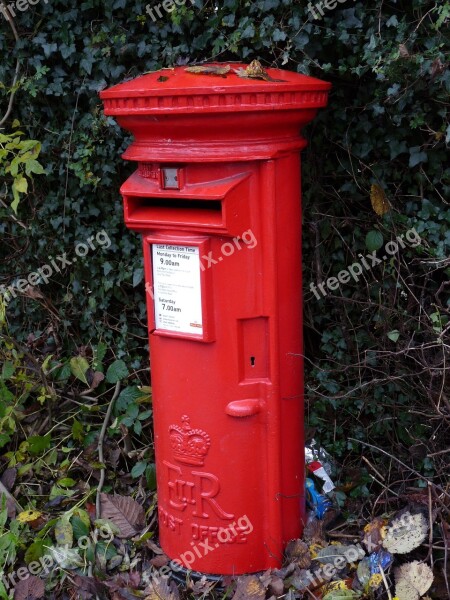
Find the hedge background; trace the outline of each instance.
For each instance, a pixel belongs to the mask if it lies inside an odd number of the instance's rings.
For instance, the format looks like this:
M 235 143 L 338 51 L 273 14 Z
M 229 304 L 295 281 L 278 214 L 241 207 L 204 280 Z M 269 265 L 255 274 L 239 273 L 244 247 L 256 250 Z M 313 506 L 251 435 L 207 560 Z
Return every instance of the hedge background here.
M 0 118 L 5 113 L 17 59 L 21 69 L 12 110 L 0 133 L 11 133 L 18 124 L 26 137 L 42 142 L 41 160 L 46 175 L 35 175 L 28 195 L 22 196 L 16 221 L 10 208 L 12 179 L 2 154 L 0 159 L 1 191 L 5 206 L 0 206 L 0 284 L 7 286 L 48 262 L 48 256 L 73 255 L 74 245 L 105 229 L 111 241 L 110 248 L 99 248 L 38 287 L 40 293 L 19 294 L 6 305 L 10 333 L 42 361 L 50 354 L 66 361 L 86 347 L 108 344 L 110 357 L 123 358 L 135 375 L 147 367 L 146 320 L 140 240 L 124 229 L 119 186 L 134 168 L 119 158 L 129 141 L 113 121 L 104 117 L 97 93 L 103 88 L 160 67 L 206 61 L 260 60 L 265 66 L 275 66 L 317 76 L 334 83 L 330 103 L 305 133 L 311 143 L 304 153 L 304 262 L 308 421 L 319 439 L 337 458 L 356 448 L 347 435 L 407 452 L 415 467 L 431 477 L 443 464 L 445 455 L 432 461 L 426 455 L 442 448 L 450 418 L 448 375 L 449 345 L 449 234 L 448 97 L 450 86 L 448 30 L 450 3 L 431 0 L 347 1 L 318 21 L 311 18 L 305 3 L 288 0 L 194 0 L 153 23 L 141 0 L 89 0 L 75 4 L 70 0 L 43 0 L 15 17 L 18 42 L 5 19 L 0 16 Z M 376 247 L 413 228 L 421 235 L 422 244 L 400 250 L 398 255 L 318 301 L 308 287 L 336 274 Z M 385 215 L 377 215 L 371 205 L 371 191 L 392 207 Z

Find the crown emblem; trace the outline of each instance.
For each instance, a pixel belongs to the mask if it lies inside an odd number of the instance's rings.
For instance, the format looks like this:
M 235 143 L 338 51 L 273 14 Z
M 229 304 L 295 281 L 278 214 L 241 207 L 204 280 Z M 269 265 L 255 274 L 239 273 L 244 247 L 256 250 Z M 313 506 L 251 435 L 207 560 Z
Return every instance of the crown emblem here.
M 169 432 L 171 445 L 173 450 L 175 459 L 185 464 L 199 466 L 203 466 L 205 458 L 211 444 L 210 437 L 202 429 L 192 429 L 190 425 L 190 418 L 184 414 L 181 418 L 182 426 L 174 425 L 169 426 Z

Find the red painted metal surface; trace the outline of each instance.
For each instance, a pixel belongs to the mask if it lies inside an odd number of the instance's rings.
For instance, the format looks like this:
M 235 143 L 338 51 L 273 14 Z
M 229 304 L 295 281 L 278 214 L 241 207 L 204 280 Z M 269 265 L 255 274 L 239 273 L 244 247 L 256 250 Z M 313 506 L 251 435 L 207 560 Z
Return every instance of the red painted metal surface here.
M 122 187 L 126 225 L 142 234 L 148 306 L 160 531 L 161 546 L 170 558 L 193 570 L 216 574 L 240 574 L 280 566 L 285 543 L 301 534 L 304 511 L 304 467 L 301 278 L 300 150 L 306 143 L 299 132 L 326 103 L 330 84 L 287 71 L 268 69 L 269 76 L 282 82 L 242 79 L 233 73 L 224 78 L 186 73 L 183 67 L 147 75 L 101 92 L 106 114 L 115 116 L 122 127 L 132 132 L 135 139 L 123 157 L 139 163 L 137 170 Z

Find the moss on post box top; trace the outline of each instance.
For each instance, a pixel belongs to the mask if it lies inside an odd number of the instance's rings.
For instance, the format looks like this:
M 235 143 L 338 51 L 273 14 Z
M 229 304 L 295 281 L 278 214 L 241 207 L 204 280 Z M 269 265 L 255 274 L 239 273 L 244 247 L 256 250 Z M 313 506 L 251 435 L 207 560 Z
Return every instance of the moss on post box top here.
M 266 69 L 269 80 L 240 77 L 235 71 L 247 68 L 244 64 L 231 64 L 229 72 L 223 75 L 199 74 L 188 72 L 184 66 L 171 69 L 163 69 L 115 86 L 100 93 L 107 115 L 115 115 L 151 112 L 163 113 L 190 112 L 205 112 L 242 111 L 268 108 L 273 110 L 320 107 L 326 106 L 330 83 L 296 73 L 277 69 Z

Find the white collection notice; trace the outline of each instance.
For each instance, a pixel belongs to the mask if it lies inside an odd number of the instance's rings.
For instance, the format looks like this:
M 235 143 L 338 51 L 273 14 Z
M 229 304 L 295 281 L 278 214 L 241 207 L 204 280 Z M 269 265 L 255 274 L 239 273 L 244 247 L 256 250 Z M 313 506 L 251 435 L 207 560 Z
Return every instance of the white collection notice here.
M 200 257 L 199 248 L 195 246 L 178 246 L 162 244 L 152 244 L 152 250 L 155 320 L 156 329 L 162 329 L 167 331 L 203 335 L 201 284 L 200 275 Z

